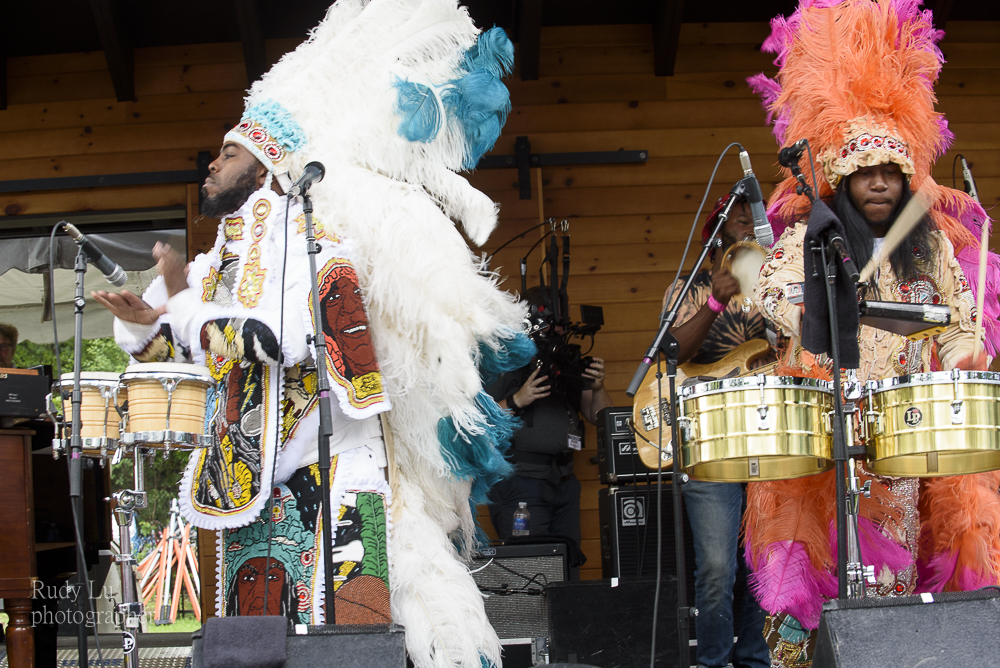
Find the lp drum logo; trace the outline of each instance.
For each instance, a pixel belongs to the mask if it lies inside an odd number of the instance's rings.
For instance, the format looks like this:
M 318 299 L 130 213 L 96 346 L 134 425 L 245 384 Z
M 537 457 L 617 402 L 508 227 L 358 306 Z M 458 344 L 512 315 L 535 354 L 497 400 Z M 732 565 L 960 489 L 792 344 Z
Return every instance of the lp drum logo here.
M 123 632 L 123 652 L 126 654 L 132 652 L 135 647 L 136 641 L 134 636 L 129 632 Z
M 922 421 L 922 413 L 918 407 L 909 407 L 904 413 L 904 422 L 911 427 L 917 427 Z
M 646 523 L 644 499 L 640 497 L 621 497 L 621 524 L 623 527 L 636 526 L 645 526 Z

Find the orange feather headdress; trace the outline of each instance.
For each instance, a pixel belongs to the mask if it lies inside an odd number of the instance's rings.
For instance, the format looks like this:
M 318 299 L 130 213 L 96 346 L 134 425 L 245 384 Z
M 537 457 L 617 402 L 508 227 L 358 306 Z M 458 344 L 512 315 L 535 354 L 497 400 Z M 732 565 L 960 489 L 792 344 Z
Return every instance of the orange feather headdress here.
M 761 50 L 775 54 L 779 72 L 773 80 L 762 73 L 747 79 L 751 88 L 761 96 L 777 141 L 783 146 L 806 137 L 812 148 L 816 171 L 826 176 L 816 184 L 818 197 L 830 197 L 842 178 L 865 166 L 895 161 L 909 178 L 911 190 L 923 192 L 932 204 L 929 213 L 938 228 L 947 235 L 967 276 L 977 276 L 981 226 L 990 222 L 981 205 L 965 193 L 937 184 L 931 176 L 932 163 L 947 151 L 954 138 L 943 115 L 935 110 L 934 86 L 944 60 L 937 44 L 945 34 L 933 28 L 931 11 L 920 9 L 920 0 L 801 0 L 798 8 L 789 18 L 778 17 L 771 21 L 772 31 Z M 796 182 L 785 169 L 786 179 L 777 185 L 769 201 L 768 217 L 778 234 L 810 207 L 806 197 L 796 194 Z M 987 350 L 995 357 L 1000 351 L 1000 257 L 990 252 L 984 320 Z

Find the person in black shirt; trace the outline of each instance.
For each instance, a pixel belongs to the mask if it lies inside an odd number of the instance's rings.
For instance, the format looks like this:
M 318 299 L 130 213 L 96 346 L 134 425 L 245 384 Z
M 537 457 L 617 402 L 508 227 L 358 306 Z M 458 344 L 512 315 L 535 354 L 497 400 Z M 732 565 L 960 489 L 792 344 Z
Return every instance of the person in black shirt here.
M 534 362 L 523 368 L 503 375 L 487 391 L 503 407 L 511 411 L 522 420 L 522 428 L 515 433 L 508 458 L 513 461 L 516 474 L 494 486 L 489 495 L 490 516 L 499 538 L 506 541 L 511 538 L 514 513 L 520 502 L 526 502 L 530 515 L 529 530 L 531 535 L 555 535 L 571 538 L 578 548 L 580 543 L 580 484 L 573 472 L 573 453 L 582 448 L 584 431 L 582 418 L 595 425 L 598 411 L 612 404 L 604 385 L 604 360 L 595 357 L 578 382 L 566 384 L 564 391 L 554 391 L 549 379 Z M 532 287 L 523 298 L 537 307 L 541 302 L 541 290 Z

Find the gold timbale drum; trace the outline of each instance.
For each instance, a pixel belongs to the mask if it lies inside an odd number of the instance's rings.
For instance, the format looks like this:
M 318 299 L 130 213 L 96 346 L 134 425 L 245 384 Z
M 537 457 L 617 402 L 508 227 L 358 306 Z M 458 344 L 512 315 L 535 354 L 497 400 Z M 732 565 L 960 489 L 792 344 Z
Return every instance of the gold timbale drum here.
M 146 448 L 193 449 L 210 445 L 211 438 L 206 432 L 206 407 L 208 390 L 216 385 L 206 367 L 188 364 L 166 363 L 149 363 L 129 366 L 121 377 L 122 384 L 128 391 L 127 427 L 121 437 L 125 443 Z
M 986 371 L 955 371 L 922 373 L 869 382 L 866 386 L 866 404 L 862 419 L 862 434 L 866 437 L 869 459 L 868 467 L 877 474 L 902 477 L 928 477 L 974 473 L 1000 469 L 1000 374 Z
M 126 392 L 120 385 L 120 376 L 116 373 L 94 372 L 81 372 L 81 406 L 80 410 L 81 426 L 82 455 L 86 457 L 104 457 L 115 452 L 119 443 L 121 417 L 118 410 L 126 399 Z M 61 376 L 59 385 L 61 392 L 71 393 L 74 385 L 74 373 L 66 373 Z M 72 423 L 73 415 L 73 408 L 71 400 L 63 401 L 66 422 Z
M 816 379 L 759 375 L 716 380 L 680 388 L 678 424 L 682 438 L 681 456 L 683 469 L 694 479 L 721 482 L 745 482 L 788 479 L 816 474 L 832 468 L 832 431 L 833 391 L 829 382 Z

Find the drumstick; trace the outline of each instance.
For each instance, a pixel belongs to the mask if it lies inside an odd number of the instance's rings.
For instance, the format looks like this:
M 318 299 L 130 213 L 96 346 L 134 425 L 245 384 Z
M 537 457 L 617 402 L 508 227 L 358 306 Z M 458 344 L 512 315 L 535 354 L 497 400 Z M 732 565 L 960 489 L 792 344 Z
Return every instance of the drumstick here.
M 912 197 L 890 228 L 879 251 L 873 254 L 869 261 L 860 274 L 859 282 L 866 282 L 872 277 L 884 258 L 889 256 L 905 239 L 916 226 L 929 208 L 931 201 L 929 197 L 919 190 Z
M 974 333 L 973 368 L 976 368 L 977 359 L 982 352 L 980 348 L 980 340 L 983 334 L 985 316 L 983 311 L 985 303 L 985 285 L 987 269 L 989 235 L 990 233 L 989 220 L 984 220 L 982 226 L 980 245 L 978 280 L 978 290 L 976 300 L 976 311 L 977 315 Z

